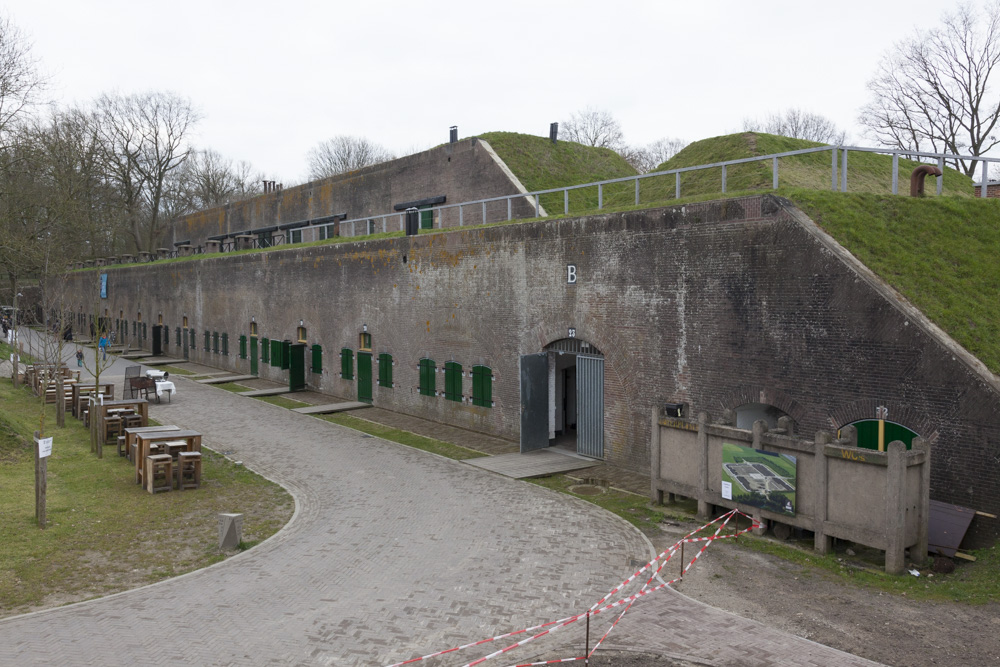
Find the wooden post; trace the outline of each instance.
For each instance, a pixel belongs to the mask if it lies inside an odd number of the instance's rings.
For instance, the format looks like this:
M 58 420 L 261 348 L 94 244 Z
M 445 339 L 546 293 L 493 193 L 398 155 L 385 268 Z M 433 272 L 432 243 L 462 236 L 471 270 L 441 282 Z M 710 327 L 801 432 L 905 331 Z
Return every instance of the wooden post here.
M 36 522 L 41 529 L 46 528 L 46 507 L 47 473 L 47 457 L 40 456 L 40 445 L 41 433 L 35 430 L 34 435 L 35 448 L 34 449 L 35 456 L 36 490 Z

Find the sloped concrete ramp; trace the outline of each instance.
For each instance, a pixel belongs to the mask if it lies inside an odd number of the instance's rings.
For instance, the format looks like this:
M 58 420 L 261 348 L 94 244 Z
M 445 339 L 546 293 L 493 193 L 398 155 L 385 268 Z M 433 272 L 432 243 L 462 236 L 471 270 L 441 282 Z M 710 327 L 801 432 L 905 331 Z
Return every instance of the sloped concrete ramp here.
M 542 449 L 530 452 L 507 454 L 496 456 L 467 459 L 464 463 L 509 477 L 520 479 L 543 476 L 583 469 L 596 466 L 600 462 L 552 449 Z
M 341 412 L 350 410 L 354 410 L 373 407 L 371 404 L 362 402 L 343 402 L 339 403 L 309 406 L 298 408 L 293 408 L 292 411 L 302 414 L 324 414 Z

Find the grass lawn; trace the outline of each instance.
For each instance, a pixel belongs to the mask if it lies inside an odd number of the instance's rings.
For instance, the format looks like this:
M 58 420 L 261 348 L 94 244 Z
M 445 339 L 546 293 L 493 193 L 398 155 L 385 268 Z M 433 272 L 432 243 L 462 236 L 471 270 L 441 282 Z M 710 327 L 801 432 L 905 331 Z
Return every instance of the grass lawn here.
M 131 463 L 114 455 L 100 459 L 90 453 L 89 436 L 82 423 L 67 416 L 66 428 L 56 429 L 53 406 L 46 408 L 45 435 L 54 438 L 53 452 L 47 463 L 47 529 L 38 529 L 34 517 L 34 476 L 31 434 L 39 426 L 39 401 L 26 389 L 13 390 L 10 380 L 0 380 L 0 617 L 96 597 L 140 586 L 207 566 L 226 557 L 218 548 L 218 512 L 244 513 L 244 545 L 251 546 L 274 534 L 291 518 L 295 501 L 280 487 L 209 450 L 203 450 L 203 484 L 198 490 L 150 495 L 134 483 Z
M 288 409 L 298 408 L 306 406 L 310 404 L 281 396 L 263 396 L 261 397 L 253 397 L 265 402 Z
M 450 459 L 461 460 L 486 456 L 483 453 L 456 445 L 387 426 L 341 413 L 323 415 L 314 415 L 318 418 L 388 440 L 433 453 Z
M 234 382 L 228 382 L 224 383 L 218 383 L 210 385 L 215 388 L 219 388 L 228 391 L 236 393 L 243 393 L 241 392 L 251 391 L 251 388 Z

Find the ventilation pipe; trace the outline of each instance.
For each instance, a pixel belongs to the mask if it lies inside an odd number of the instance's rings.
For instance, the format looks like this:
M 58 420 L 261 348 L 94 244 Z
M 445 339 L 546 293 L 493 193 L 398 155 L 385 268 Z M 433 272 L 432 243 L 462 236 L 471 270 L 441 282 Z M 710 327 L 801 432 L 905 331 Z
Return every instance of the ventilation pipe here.
M 557 143 L 559 124 L 558 122 L 554 122 L 550 124 L 550 139 L 553 144 Z
M 458 130 L 457 126 L 450 126 L 450 143 L 457 143 L 458 139 Z
M 910 180 L 911 181 L 910 194 L 911 197 L 924 197 L 924 180 L 927 175 L 941 176 L 943 172 L 938 167 L 930 165 L 921 165 L 912 172 Z

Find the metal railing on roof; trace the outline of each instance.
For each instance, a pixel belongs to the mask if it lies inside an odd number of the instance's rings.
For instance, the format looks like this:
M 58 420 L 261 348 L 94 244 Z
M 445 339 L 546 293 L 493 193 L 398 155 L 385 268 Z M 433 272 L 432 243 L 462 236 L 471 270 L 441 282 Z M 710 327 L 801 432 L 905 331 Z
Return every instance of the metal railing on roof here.
M 973 161 L 982 163 L 981 191 L 979 197 L 987 197 L 989 164 L 1000 162 L 999 158 L 855 146 L 830 145 L 818 147 L 699 165 L 557 188 L 546 189 L 424 208 L 433 213 L 437 228 L 443 227 L 444 213 L 457 209 L 458 227 L 466 226 L 465 220 L 467 212 L 476 211 L 474 225 L 513 219 L 515 202 L 524 201 L 534 210 L 534 218 L 547 216 L 540 199 L 544 195 L 563 193 L 563 214 L 568 216 L 570 192 L 597 187 L 597 211 L 604 208 L 604 190 L 606 186 L 634 182 L 634 205 L 640 205 L 641 183 L 648 179 L 674 176 L 674 198 L 680 199 L 682 195 L 681 174 L 712 169 L 721 169 L 720 193 L 726 194 L 728 168 L 737 165 L 770 161 L 772 173 L 772 190 L 779 187 L 779 160 L 783 158 L 826 152 L 831 152 L 831 191 L 848 192 L 848 156 L 850 152 L 887 154 L 892 156 L 891 193 L 899 194 L 899 158 L 920 161 L 933 160 L 943 173 L 947 161 Z M 348 219 L 322 227 L 328 228 L 324 238 L 336 235 L 338 223 L 340 235 L 353 237 L 381 232 L 405 230 L 405 211 Z M 942 194 L 944 175 L 936 177 L 936 194 Z M 500 207 L 500 214 L 489 218 L 488 209 L 496 211 L 498 202 L 506 203 L 506 207 Z

